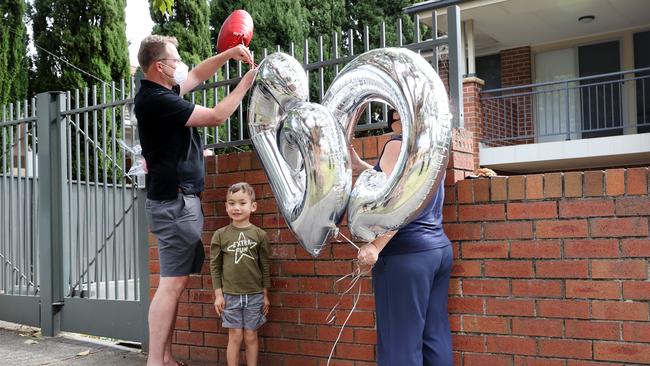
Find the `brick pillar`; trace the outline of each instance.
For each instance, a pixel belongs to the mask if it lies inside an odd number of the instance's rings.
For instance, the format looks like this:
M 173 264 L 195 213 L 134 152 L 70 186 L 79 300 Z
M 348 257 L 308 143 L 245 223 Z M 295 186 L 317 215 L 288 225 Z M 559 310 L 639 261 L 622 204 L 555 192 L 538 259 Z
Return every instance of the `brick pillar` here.
M 474 170 L 479 168 L 479 144 L 483 137 L 483 120 L 482 107 L 480 99 L 480 92 L 484 84 L 484 81 L 475 77 L 471 77 L 463 79 L 464 117 L 465 115 L 464 128 L 472 135 L 472 146 L 473 164 Z
M 446 175 L 445 186 L 450 186 L 463 179 L 474 172 L 474 135 L 468 130 L 463 128 L 461 129 L 454 128 L 452 131 L 451 151 Z
M 528 46 L 501 51 L 501 79 L 503 88 L 517 86 L 532 84 L 532 73 L 531 50 Z M 513 122 L 509 120 L 504 123 L 510 126 L 516 126 L 508 137 L 527 136 L 532 136 L 534 132 L 532 98 L 529 94 L 508 99 L 508 104 L 513 110 L 510 116 L 506 116 L 507 119 L 514 118 Z M 520 140 L 513 140 L 514 144 L 521 143 L 529 143 L 533 141 L 529 138 Z M 530 89 L 520 89 L 515 91 L 517 93 L 525 93 L 530 91 Z

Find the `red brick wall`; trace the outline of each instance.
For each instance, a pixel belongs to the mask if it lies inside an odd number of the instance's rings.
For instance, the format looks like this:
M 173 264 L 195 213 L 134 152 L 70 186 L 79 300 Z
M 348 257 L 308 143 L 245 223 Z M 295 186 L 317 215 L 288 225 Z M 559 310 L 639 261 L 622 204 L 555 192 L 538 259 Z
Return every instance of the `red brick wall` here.
M 648 178 L 648 168 L 542 174 L 459 181 L 457 185 L 455 201 L 445 208 L 446 231 L 454 242 L 456 258 L 449 305 L 454 334 L 454 346 L 457 365 L 594 365 L 650 364 L 650 342 L 648 261 L 650 257 Z
M 450 317 L 453 330 L 456 365 L 525 365 L 600 366 L 650 362 L 650 341 L 648 261 L 650 257 L 648 178 L 648 168 L 504 177 L 474 180 L 461 180 L 473 170 L 471 132 L 454 130 L 454 140 L 446 184 L 445 229 L 454 243 L 455 262 L 450 294 Z M 317 258 L 312 258 L 297 244 L 278 213 L 266 178 L 253 152 L 211 157 L 207 163 L 206 191 L 202 199 L 206 217 L 204 241 L 208 252 L 211 232 L 228 223 L 223 202 L 227 185 L 244 180 L 254 184 L 258 197 L 258 210 L 252 221 L 266 230 L 271 238 L 273 259 L 270 320 L 260 332 L 261 365 L 324 365 L 339 329 L 325 323 L 327 314 L 338 298 L 333 286 L 336 279 L 351 271 L 356 251 L 350 244 L 333 243 Z M 183 295 L 174 337 L 174 352 L 182 358 L 224 365 L 227 336 L 214 315 L 209 269 L 206 260 L 202 276 L 191 276 L 190 287 Z M 374 365 L 375 323 L 370 278 L 363 280 L 362 297 L 336 350 L 336 365 Z M 368 160 L 375 160 L 386 136 L 361 138 L 354 143 Z M 152 287 L 158 284 L 156 250 L 151 248 Z M 351 305 L 351 298 L 346 297 L 335 323 L 342 323 Z M 607 359 L 611 363 L 588 363 Z

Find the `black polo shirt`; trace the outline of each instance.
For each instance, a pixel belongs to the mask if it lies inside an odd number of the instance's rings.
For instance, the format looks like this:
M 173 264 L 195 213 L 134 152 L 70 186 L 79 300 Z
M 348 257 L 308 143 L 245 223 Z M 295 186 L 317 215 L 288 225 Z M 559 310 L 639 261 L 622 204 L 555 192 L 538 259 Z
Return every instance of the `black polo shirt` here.
M 194 104 L 180 97 L 180 87 L 176 86 L 170 90 L 163 86 L 148 80 L 142 80 L 140 88 L 135 98 L 135 109 L 142 152 L 147 164 L 148 173 L 146 177 L 147 198 L 157 200 L 167 200 L 176 199 L 180 188 L 185 194 L 201 193 L 204 189 L 204 162 L 201 138 L 196 128 L 191 128 L 185 126 L 194 109 Z

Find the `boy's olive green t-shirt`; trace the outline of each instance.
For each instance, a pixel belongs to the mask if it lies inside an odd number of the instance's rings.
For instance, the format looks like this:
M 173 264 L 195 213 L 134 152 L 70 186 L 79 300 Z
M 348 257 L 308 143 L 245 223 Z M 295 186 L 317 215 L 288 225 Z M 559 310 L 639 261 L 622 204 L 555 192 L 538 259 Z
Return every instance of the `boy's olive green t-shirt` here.
M 237 295 L 261 293 L 264 288 L 270 288 L 269 254 L 269 246 L 266 234 L 263 230 L 252 224 L 245 228 L 239 228 L 229 225 L 218 230 L 214 233 L 211 241 L 210 264 L 213 285 L 214 289 L 222 288 L 224 293 Z

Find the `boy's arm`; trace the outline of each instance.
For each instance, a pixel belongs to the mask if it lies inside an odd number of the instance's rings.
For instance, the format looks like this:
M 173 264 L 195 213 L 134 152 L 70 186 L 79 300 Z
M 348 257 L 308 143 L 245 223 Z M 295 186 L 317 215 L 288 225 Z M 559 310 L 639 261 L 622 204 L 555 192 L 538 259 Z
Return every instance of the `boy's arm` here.
M 218 230 L 214 234 L 211 241 L 210 254 L 210 268 L 212 280 L 213 287 L 216 295 L 216 290 L 221 290 L 222 286 L 223 262 L 223 257 L 221 251 L 221 245 L 220 234 Z
M 261 245 L 259 255 L 259 264 L 262 274 L 262 286 L 265 290 L 270 288 L 271 285 L 270 280 L 269 250 L 269 245 L 267 236 L 265 232 L 260 229 L 261 235 Z

